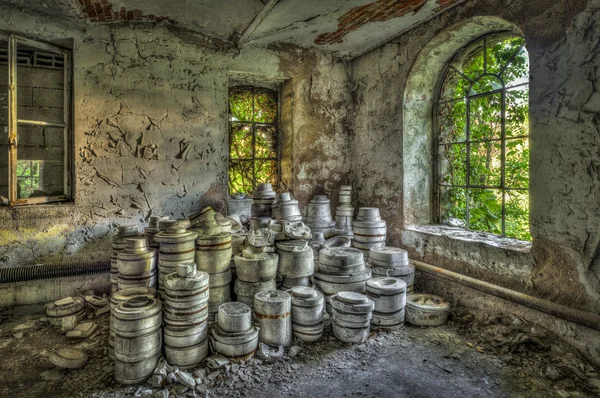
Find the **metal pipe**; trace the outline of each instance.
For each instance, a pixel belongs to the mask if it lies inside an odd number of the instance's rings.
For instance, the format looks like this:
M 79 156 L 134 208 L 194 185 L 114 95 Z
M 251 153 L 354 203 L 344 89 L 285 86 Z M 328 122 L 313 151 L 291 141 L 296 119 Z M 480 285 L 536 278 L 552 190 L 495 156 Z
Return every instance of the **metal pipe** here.
M 105 261 L 93 262 L 79 261 L 81 262 L 65 262 L 50 264 L 42 264 L 14 267 L 0 268 L 0 284 L 7 283 L 21 282 L 46 279 L 98 274 L 110 272 L 110 260 Z
M 600 332 L 600 315 L 595 313 L 575 309 L 512 290 L 467 276 L 419 261 L 412 261 L 416 269 L 421 271 L 462 285 L 474 289 L 536 310 Z

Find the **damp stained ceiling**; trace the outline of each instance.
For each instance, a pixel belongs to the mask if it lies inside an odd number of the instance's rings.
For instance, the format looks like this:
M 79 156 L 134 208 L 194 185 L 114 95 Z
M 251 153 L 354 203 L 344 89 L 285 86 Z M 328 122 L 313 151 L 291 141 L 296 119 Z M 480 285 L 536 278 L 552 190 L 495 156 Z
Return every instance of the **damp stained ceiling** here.
M 169 23 L 217 39 L 239 45 L 267 45 L 287 43 L 305 47 L 319 48 L 345 58 L 353 58 L 374 48 L 459 3 L 464 0 L 253 0 L 36 0 L 0 0 L 0 4 L 8 4 L 19 7 L 26 11 L 40 12 L 64 19 L 74 19 L 84 23 L 94 24 L 159 22 Z

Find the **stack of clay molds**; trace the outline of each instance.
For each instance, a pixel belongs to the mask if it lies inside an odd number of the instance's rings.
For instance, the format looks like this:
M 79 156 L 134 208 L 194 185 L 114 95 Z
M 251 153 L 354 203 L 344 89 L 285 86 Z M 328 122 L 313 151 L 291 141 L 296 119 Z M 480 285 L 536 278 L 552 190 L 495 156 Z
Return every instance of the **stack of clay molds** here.
M 236 266 L 236 271 L 237 279 L 235 283 L 235 291 L 238 301 L 245 303 L 251 308 L 254 306 L 254 295 L 261 291 L 274 289 L 276 285 L 275 280 L 280 256 L 276 253 L 269 253 L 259 248 L 252 246 L 248 246 L 242 252 L 234 257 Z
M 162 306 L 160 300 L 144 296 L 136 296 L 120 304 L 111 311 L 112 325 L 115 334 L 114 347 L 115 379 L 122 384 L 136 384 L 141 383 L 151 376 L 158 362 L 162 349 Z
M 379 248 L 371 248 L 368 262 L 371 267 L 373 275 L 377 277 L 392 277 L 400 279 L 406 283 L 407 293 L 411 293 L 413 290 L 415 268 L 409 261 L 408 254 L 405 250 L 394 247 L 383 247 Z
M 362 294 L 354 292 L 341 292 L 331 297 L 331 304 L 333 309 L 332 324 L 333 333 L 340 341 L 348 343 L 363 343 L 367 340 L 370 330 L 370 323 L 375 303 L 366 296 Z
M 332 295 L 344 291 L 362 293 L 366 293 L 366 281 L 371 278 L 371 270 L 366 266 L 363 254 L 361 250 L 353 248 L 341 247 L 334 247 L 333 249 L 323 248 L 319 253 L 319 260 L 318 271 L 314 273 L 313 278 L 315 286 L 321 290 L 325 295 L 327 312 L 331 313 L 332 308 L 330 304 L 330 299 Z
M 232 279 L 232 273 L 230 268 L 232 253 L 232 236 L 230 232 L 222 232 L 222 230 L 214 230 L 212 234 L 200 234 L 196 240 L 196 248 L 195 257 L 198 270 L 208 273 L 210 280 L 210 289 L 208 305 L 209 319 L 212 322 L 217 314 L 219 305 L 231 300 L 231 291 L 230 286 Z
M 147 238 L 148 246 L 152 249 L 158 250 L 159 246 L 158 242 L 154 241 L 154 237 L 160 230 L 158 226 L 160 221 L 169 219 L 165 216 L 158 216 L 152 215 L 154 216 L 150 216 L 148 226 L 144 230 L 144 234 Z
M 131 288 L 127 289 L 121 290 L 112 295 L 110 299 L 110 311 L 109 326 L 108 349 L 108 355 L 109 359 L 114 360 L 114 348 L 115 334 L 113 324 L 113 311 L 118 305 L 134 297 L 143 296 L 151 298 L 155 298 L 157 295 L 156 289 L 152 288 Z
M 196 271 L 196 264 L 179 264 L 177 273 L 170 274 L 165 278 L 164 305 L 163 309 L 164 331 L 165 353 L 167 361 L 170 365 L 185 368 L 194 367 L 208 355 L 207 329 L 209 286 L 209 276 L 206 272 Z
M 282 281 L 282 288 L 286 290 L 296 286 L 310 286 L 310 277 L 314 272 L 314 255 L 313 248 L 304 240 L 288 240 L 279 242 L 276 244 L 279 255 L 279 262 L 277 272 Z
M 330 206 L 330 200 L 324 195 L 316 195 L 308 204 L 306 217 L 305 218 L 305 223 L 309 226 L 313 233 L 316 232 L 322 232 L 327 237 L 334 228 L 335 226 L 335 222 L 332 217 Z
M 295 200 L 289 192 L 282 192 L 284 193 L 277 194 L 275 203 L 273 203 L 271 207 L 272 211 L 272 218 L 276 220 L 295 221 L 302 221 L 302 215 L 297 200 Z
M 370 256 L 368 251 L 372 248 L 377 248 L 385 246 L 387 229 L 385 221 L 380 218 L 379 208 L 363 207 L 358 210 L 357 218 L 353 223 L 353 228 L 354 238 L 352 242 L 352 246 L 362 250 L 366 257 Z
M 218 312 L 216 324 L 213 326 L 210 339 L 212 351 L 234 359 L 244 360 L 252 357 L 257 347 L 259 333 L 252 322 L 252 312 L 249 306 L 240 302 L 229 302 L 221 305 Z
M 147 244 L 147 238 L 143 235 L 138 237 L 126 239 L 126 249 L 118 253 L 117 268 L 118 266 L 118 286 L 119 290 L 138 287 L 154 287 L 157 282 L 156 250 L 149 250 Z
M 394 330 L 400 327 L 404 324 L 405 316 L 406 294 L 406 283 L 402 280 L 396 278 L 384 277 L 379 278 L 374 278 L 368 281 L 366 287 L 367 291 L 365 295 L 374 302 L 374 309 L 371 321 L 371 325 L 386 329 Z
M 292 313 L 292 327 L 293 335 L 298 339 L 305 342 L 314 342 L 320 339 L 323 333 L 324 325 L 324 297 L 321 292 L 311 287 L 300 286 L 296 286 L 287 291 L 291 295 Z
M 208 236 L 217 235 L 223 232 L 223 228 L 219 221 L 221 219 L 217 217 L 217 213 L 210 207 L 205 207 L 199 212 L 190 216 L 189 219 L 191 226 L 191 230 L 197 233 L 201 236 Z
M 354 208 L 351 203 L 352 186 L 345 185 L 340 187 L 339 196 L 339 204 L 336 208 L 335 215 L 335 225 L 336 233 L 342 234 L 348 236 L 353 236 L 353 231 L 352 226 L 354 214 Z
M 228 215 L 233 215 L 250 219 L 251 215 L 251 210 L 253 199 L 248 197 L 242 193 L 236 193 L 229 198 L 228 203 Z
M 274 192 L 270 183 L 260 183 L 253 194 L 253 203 L 251 207 L 251 212 L 250 229 L 253 230 L 266 227 L 272 218 L 272 211 L 271 207 L 274 203 L 276 198 L 276 193 Z
M 159 244 L 159 256 L 158 260 L 159 278 L 159 297 L 163 298 L 164 288 L 164 280 L 166 276 L 177 271 L 178 265 L 184 263 L 193 263 L 195 260 L 195 241 L 198 235 L 196 232 L 185 230 L 189 225 L 189 220 L 164 220 L 159 222 L 159 229 L 162 230 L 153 237 Z
M 49 320 L 53 325 L 61 327 L 65 324 L 69 324 L 73 327 L 86 317 L 85 300 L 80 297 L 67 297 L 53 302 L 46 305 L 46 313 Z
M 268 345 L 277 347 L 279 346 L 286 347 L 291 344 L 292 336 L 291 297 L 287 292 L 276 290 L 268 290 L 260 292 L 255 295 L 253 312 L 260 325 L 259 334 L 259 341 Z
M 118 291 L 118 253 L 122 251 L 126 248 L 127 243 L 126 242 L 128 238 L 135 237 L 139 235 L 138 227 L 134 225 L 122 225 L 117 228 L 117 233 L 112 239 L 112 247 L 111 262 L 110 279 L 112 288 L 112 292 Z
M 230 262 L 230 267 L 232 276 L 231 287 L 231 292 L 232 300 L 235 301 L 236 299 L 234 291 L 235 280 L 237 279 L 237 273 L 235 261 L 235 257 L 237 254 L 241 254 L 243 249 L 245 245 L 247 233 L 239 231 L 241 232 L 232 232 L 232 256 Z

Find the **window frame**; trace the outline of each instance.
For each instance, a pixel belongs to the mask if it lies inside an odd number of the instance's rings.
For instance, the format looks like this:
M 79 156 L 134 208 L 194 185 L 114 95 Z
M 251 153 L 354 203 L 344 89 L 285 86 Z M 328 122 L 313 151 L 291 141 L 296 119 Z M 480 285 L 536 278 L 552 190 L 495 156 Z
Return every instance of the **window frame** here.
M 73 63 L 72 50 L 36 39 L 32 39 L 4 31 L 0 31 L 0 39 L 6 40 L 8 45 L 7 57 L 8 79 L 8 129 L 8 203 L 0 203 L 0 206 L 18 206 L 62 202 L 70 201 L 72 197 L 73 155 L 74 148 L 73 141 Z M 55 123 L 38 120 L 17 119 L 18 96 L 17 49 L 18 44 L 24 44 L 42 51 L 63 55 L 63 102 L 63 123 Z M 17 193 L 18 129 L 18 125 L 27 126 L 62 128 L 64 132 L 63 185 L 63 195 L 33 197 L 35 198 L 18 198 Z
M 465 190 L 465 230 L 470 231 L 487 233 L 504 238 L 518 239 L 506 236 L 506 194 L 511 191 L 526 192 L 529 198 L 530 184 L 525 188 L 506 187 L 506 142 L 511 140 L 524 139 L 531 140 L 531 134 L 506 137 L 506 114 L 507 92 L 526 87 L 528 91 L 528 104 L 530 97 L 529 93 L 530 79 L 525 83 L 507 85 L 502 75 L 515 59 L 523 50 L 527 51 L 527 42 L 525 38 L 511 31 L 489 32 L 470 41 L 455 52 L 444 67 L 437 83 L 433 99 L 432 115 L 433 125 L 432 154 L 433 164 L 433 187 L 432 191 L 433 217 L 439 224 L 443 224 L 442 199 L 441 188 L 459 188 Z M 487 231 L 482 231 L 469 228 L 469 198 L 468 193 L 470 189 L 476 189 L 499 190 L 502 194 L 501 225 L 501 234 L 497 234 Z M 501 134 L 500 138 L 477 140 L 471 139 L 471 113 L 470 106 L 472 100 L 496 94 L 501 94 Z M 471 143 L 499 142 L 501 146 L 501 172 L 499 185 L 483 185 L 471 184 L 470 161 Z M 451 184 L 443 184 L 441 180 L 441 147 L 453 144 L 465 144 L 466 155 L 465 168 L 465 185 Z M 465 140 L 441 142 L 440 137 L 440 110 L 442 105 L 464 101 L 466 113 L 465 126 Z M 502 67 L 498 73 L 489 72 L 487 51 L 489 41 L 502 36 L 507 35 L 525 40 Z M 451 64 L 471 47 L 482 42 L 484 54 L 483 59 L 484 68 L 482 73 L 473 78 L 468 77 Z M 441 100 L 444 83 L 451 69 L 469 82 L 469 86 L 464 97 L 459 99 Z M 487 76 L 493 76 L 502 82 L 502 88 L 479 93 L 471 93 L 472 88 L 478 81 Z M 531 159 L 529 159 L 528 172 L 531 167 Z M 529 232 L 531 226 L 528 222 Z
M 229 176 L 232 161 L 231 154 L 232 133 L 233 125 L 237 123 L 251 125 L 252 133 L 252 157 L 246 158 L 233 159 L 233 161 L 243 161 L 252 163 L 253 175 L 252 187 L 254 191 L 260 181 L 256 181 L 255 163 L 260 160 L 267 161 L 275 161 L 276 167 L 276 187 L 281 183 L 281 134 L 280 127 L 281 105 L 281 95 L 280 90 L 274 88 L 257 85 L 243 85 L 238 85 L 230 86 L 228 92 L 228 156 L 227 169 L 227 181 L 229 194 L 237 193 L 231 191 Z M 231 108 L 231 95 L 234 90 L 242 90 L 252 92 L 252 114 L 255 115 L 254 100 L 254 92 L 261 90 L 268 91 L 277 96 L 277 106 L 275 122 L 271 123 L 248 121 L 232 121 Z M 256 129 L 261 126 L 270 126 L 275 128 L 275 146 L 276 158 L 256 158 Z M 244 192 L 250 196 L 253 192 Z

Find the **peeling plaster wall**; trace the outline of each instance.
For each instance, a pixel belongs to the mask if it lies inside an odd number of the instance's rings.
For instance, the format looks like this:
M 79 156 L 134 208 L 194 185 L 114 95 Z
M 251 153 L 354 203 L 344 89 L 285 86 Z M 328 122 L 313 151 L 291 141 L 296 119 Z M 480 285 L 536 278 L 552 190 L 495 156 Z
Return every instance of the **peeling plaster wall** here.
M 280 57 L 276 50 L 256 48 L 216 51 L 197 46 L 193 37 L 175 34 L 164 24 L 112 25 L 72 25 L 3 8 L 0 29 L 47 39 L 74 39 L 74 109 L 75 121 L 74 142 L 74 202 L 65 204 L 8 208 L 0 207 L 0 267 L 53 261 L 107 259 L 110 254 L 110 239 L 119 223 L 137 224 L 141 230 L 150 214 L 168 215 L 174 218 L 185 217 L 209 204 L 219 210 L 226 210 L 228 142 L 227 123 L 229 74 L 235 72 L 248 74 L 267 81 L 282 81 L 298 73 L 302 79 L 290 79 L 288 94 L 295 98 L 290 113 L 294 123 L 286 133 L 294 137 L 294 148 L 300 154 L 318 144 L 320 133 L 333 136 L 343 145 L 341 124 L 345 113 L 320 104 L 335 95 L 344 100 L 335 82 L 327 83 L 331 70 L 348 80 L 346 72 L 327 58 L 314 54 L 292 59 L 296 62 L 310 61 L 305 68 L 302 64 L 290 64 L 290 52 Z M 322 186 L 330 170 L 350 170 L 340 153 L 336 160 L 327 160 L 327 167 L 320 172 L 305 170 L 306 177 L 293 177 L 291 171 L 285 171 L 292 191 L 312 192 L 311 179 L 317 174 L 321 175 L 317 183 Z M 325 149 L 312 159 L 316 163 L 332 149 L 325 145 Z M 307 82 L 314 81 L 324 83 L 314 90 Z M 315 105 L 302 105 L 306 100 L 315 100 Z
M 600 253 L 600 183 L 598 161 L 600 150 L 600 55 L 598 44 L 600 40 L 600 0 L 574 1 L 493 0 L 482 2 L 470 0 L 420 26 L 395 40 L 355 60 L 352 65 L 354 111 L 352 129 L 352 177 L 359 205 L 380 207 L 388 223 L 388 244 L 404 246 L 410 250 L 412 257 L 568 305 L 597 312 L 600 296 L 599 274 L 589 269 L 593 259 Z M 403 98 L 411 70 L 423 48 L 439 34 L 453 36 L 453 26 L 478 16 L 499 17 L 521 30 L 527 40 L 531 64 L 530 105 L 531 139 L 531 229 L 533 244 L 530 250 L 513 250 L 467 240 L 458 240 L 422 227 L 411 227 L 411 223 L 427 224 L 432 221 L 430 180 L 414 180 L 431 171 L 429 147 L 425 144 L 408 154 L 402 140 L 422 136 L 425 143 L 431 142 L 431 129 L 426 120 L 414 120 L 409 131 L 403 131 L 405 106 Z M 413 158 L 409 168 L 403 169 L 403 162 L 408 156 Z M 414 94 L 425 98 L 432 93 L 419 93 L 417 89 Z M 406 194 L 407 187 L 413 187 L 415 195 Z

